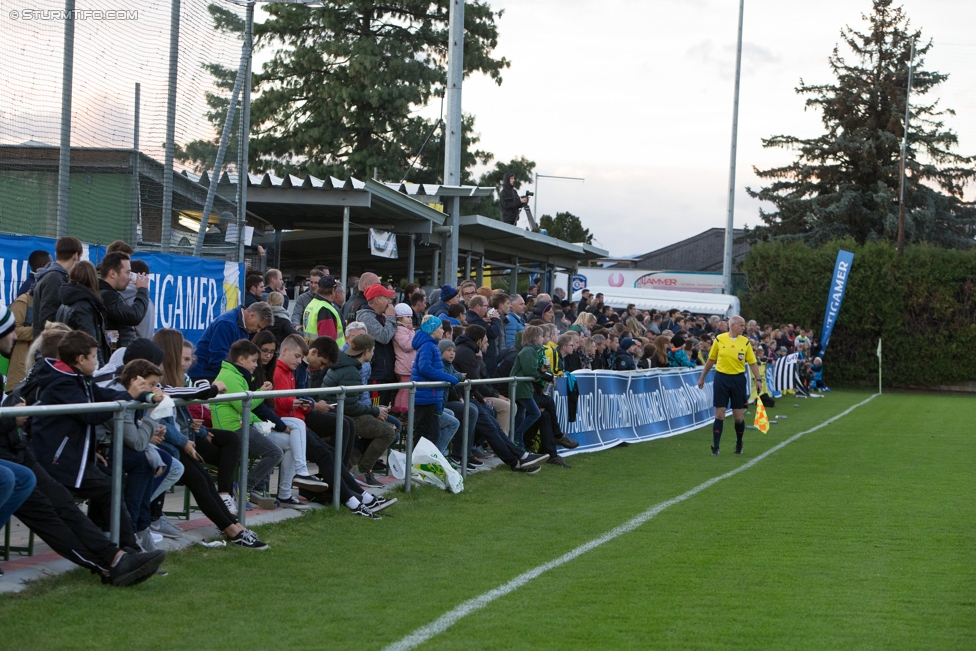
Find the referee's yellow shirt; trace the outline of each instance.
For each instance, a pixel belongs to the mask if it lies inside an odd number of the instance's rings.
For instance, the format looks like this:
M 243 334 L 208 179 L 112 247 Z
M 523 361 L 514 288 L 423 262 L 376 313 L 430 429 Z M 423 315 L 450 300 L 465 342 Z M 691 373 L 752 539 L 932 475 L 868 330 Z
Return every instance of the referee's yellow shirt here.
M 714 341 L 709 354 L 709 359 L 716 362 L 715 369 L 721 373 L 731 375 L 741 374 L 745 372 L 745 366 L 758 363 L 749 340 L 744 334 L 732 339 L 727 332 L 717 336 Z

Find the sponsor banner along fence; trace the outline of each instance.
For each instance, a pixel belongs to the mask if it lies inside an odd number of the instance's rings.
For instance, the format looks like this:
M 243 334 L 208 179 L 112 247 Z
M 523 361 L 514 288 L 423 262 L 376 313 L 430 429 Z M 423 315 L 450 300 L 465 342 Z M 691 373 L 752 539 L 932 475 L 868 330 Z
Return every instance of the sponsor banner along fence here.
M 177 255 L 136 252 L 134 258 L 144 260 L 150 268 L 149 296 L 155 307 L 155 329 L 173 328 L 181 331 L 187 340 L 196 343 L 206 328 L 219 314 L 238 305 L 240 298 L 239 286 L 243 273 L 243 264 Z M 28 257 L 32 251 L 42 249 L 54 254 L 55 239 L 30 236 L 0 235 L 0 304 L 8 305 L 15 300 L 19 286 L 29 274 Z M 85 258 L 97 265 L 105 253 L 105 246 L 85 245 Z
M 714 370 L 707 376 L 704 389 L 699 389 L 697 383 L 701 372 L 700 368 L 623 372 L 605 371 L 578 371 L 573 373 L 579 393 L 575 422 L 569 422 L 569 394 L 567 377 L 557 378 L 554 395 L 560 426 L 565 433 L 580 442 L 579 449 L 561 452 L 567 454 L 595 451 L 612 447 L 622 442 L 637 442 L 684 433 L 712 422 L 714 418 L 713 397 Z

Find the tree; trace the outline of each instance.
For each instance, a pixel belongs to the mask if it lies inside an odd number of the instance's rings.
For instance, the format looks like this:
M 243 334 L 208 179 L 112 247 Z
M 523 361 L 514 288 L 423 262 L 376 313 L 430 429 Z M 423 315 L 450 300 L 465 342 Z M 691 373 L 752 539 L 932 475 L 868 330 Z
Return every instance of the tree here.
M 519 189 L 522 183 L 533 183 L 533 173 L 536 163 L 523 156 L 512 159 L 507 165 L 500 162 L 496 163 L 494 168 L 482 174 L 478 182 L 478 187 L 491 187 L 500 188 L 505 174 L 510 173 L 514 174 L 514 188 Z M 477 202 L 462 203 L 462 214 L 477 214 L 497 220 L 501 220 L 500 205 L 496 195 L 489 197 L 483 197 Z
M 320 7 L 279 4 L 265 5 L 269 20 L 254 26 L 259 47 L 274 50 L 271 58 L 255 77 L 255 87 L 260 93 L 252 103 L 252 118 L 256 128 L 251 141 L 252 165 L 280 174 L 307 172 L 313 175 L 372 177 L 375 167 L 382 179 L 400 179 L 435 123 L 413 114 L 430 101 L 446 82 L 449 0 L 333 0 Z M 486 2 L 468 0 L 465 7 L 464 75 L 482 71 L 501 85 L 501 72 L 510 65 L 506 59 L 492 57 L 499 36 L 495 21 L 503 12 L 492 10 Z M 428 171 L 441 169 L 443 162 L 432 153 L 422 158 Z M 490 160 L 484 152 L 470 152 L 465 163 Z M 472 143 L 473 118 L 469 117 L 468 141 Z
M 926 103 L 920 100 L 947 79 L 947 75 L 920 69 L 933 43 L 923 43 L 920 30 L 910 31 L 909 21 L 900 7 L 892 7 L 892 0 L 873 0 L 873 12 L 862 17 L 871 27 L 864 34 L 846 26 L 840 36 L 858 61 L 850 64 L 835 47 L 828 61 L 837 83 L 825 85 L 806 85 L 801 78 L 797 93 L 809 96 L 805 107 L 820 110 L 826 133 L 812 140 L 779 134 L 763 141 L 763 146 L 799 150 L 796 161 L 784 167 L 755 171 L 759 177 L 773 182 L 757 191 L 747 188 L 750 196 L 775 204 L 775 212 L 759 211 L 764 224 L 750 233 L 751 239 L 797 238 L 816 246 L 834 238 L 851 236 L 859 243 L 880 240 L 894 241 L 897 237 L 901 150 L 911 45 L 916 44 L 908 141 L 905 198 L 906 240 L 927 241 L 944 247 L 971 246 L 976 228 L 976 209 L 962 198 L 965 185 L 976 177 L 975 158 L 958 155 L 952 151 L 959 143 L 956 134 L 945 128 L 944 117 L 955 112 L 940 108 L 937 101 Z
M 571 243 L 579 243 L 592 244 L 593 236 L 588 229 L 584 228 L 580 218 L 569 212 L 557 212 L 555 219 L 548 215 L 541 216 L 539 224 L 540 229 L 546 230 L 549 236 Z

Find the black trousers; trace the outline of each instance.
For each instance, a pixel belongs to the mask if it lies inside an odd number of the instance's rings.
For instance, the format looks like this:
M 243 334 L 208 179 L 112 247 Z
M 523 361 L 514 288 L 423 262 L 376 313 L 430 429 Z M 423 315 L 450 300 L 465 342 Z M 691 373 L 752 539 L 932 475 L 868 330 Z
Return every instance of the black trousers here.
M 180 460 L 185 469 L 183 474 L 178 483 L 190 491 L 203 513 L 222 531 L 239 522 L 236 516 L 228 511 L 220 496 L 217 488 L 206 469 L 200 462 L 184 454 Z
M 197 439 L 196 448 L 205 463 L 218 467 L 217 487 L 220 493 L 233 494 L 233 484 L 235 475 L 240 463 L 240 451 L 241 443 L 239 435 L 235 432 L 210 428 L 209 432 L 213 434 L 212 440 Z
M 436 405 L 418 405 L 415 407 L 414 426 L 414 441 L 419 440 L 422 436 L 426 438 L 430 441 L 435 441 L 439 438 L 440 427 L 439 418 Z
M 323 413 L 311 412 L 305 415 L 306 430 L 311 430 L 320 438 L 324 438 L 332 443 L 331 449 L 334 449 L 334 442 L 337 420 L 337 415 L 333 412 Z M 343 417 L 343 436 L 342 457 L 344 464 L 348 467 L 351 452 L 356 439 L 356 425 L 354 419 L 348 416 Z
M 89 501 L 88 516 L 92 522 L 104 531 L 110 531 L 112 484 L 112 477 L 100 466 L 96 464 L 89 464 L 85 469 L 80 488 L 69 488 L 74 495 Z M 120 509 L 120 546 L 139 549 L 134 533 L 132 521 L 123 500 Z
M 541 416 L 525 435 L 526 441 L 531 440 L 537 432 L 540 438 L 540 450 L 552 457 L 557 456 L 557 448 L 556 439 L 563 436 L 558 421 L 555 404 L 550 396 L 537 392 L 533 397 L 541 412 Z
M 32 469 L 37 481 L 34 491 L 15 513 L 16 517 L 56 552 L 63 557 L 81 566 L 95 571 L 109 568 L 119 550 L 75 503 L 70 491 L 50 476 L 42 466 L 30 456 L 24 459 L 26 467 Z
M 306 432 L 306 457 L 308 461 L 315 463 L 318 468 L 318 475 L 330 485 L 330 492 L 336 488 L 332 485 L 334 480 L 335 464 L 334 448 L 319 437 L 307 427 Z M 345 465 L 341 463 L 340 472 L 340 484 L 338 488 L 340 492 L 340 502 L 345 503 L 352 497 L 360 498 L 363 492 Z M 324 493 L 315 493 L 300 490 L 301 495 L 310 499 L 324 495 Z

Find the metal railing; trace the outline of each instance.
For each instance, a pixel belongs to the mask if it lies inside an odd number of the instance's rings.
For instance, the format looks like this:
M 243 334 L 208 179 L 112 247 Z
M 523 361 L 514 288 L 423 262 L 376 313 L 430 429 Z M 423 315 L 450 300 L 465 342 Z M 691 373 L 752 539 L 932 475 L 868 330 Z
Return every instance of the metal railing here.
M 242 526 L 246 526 L 247 483 L 249 452 L 249 424 L 253 401 L 287 397 L 308 396 L 314 397 L 337 396 L 335 408 L 336 424 L 334 442 L 334 470 L 331 487 L 333 492 L 333 508 L 340 509 L 340 491 L 344 420 L 345 396 L 351 393 L 408 389 L 408 406 L 405 441 L 406 453 L 405 492 L 411 492 L 415 400 L 417 388 L 447 388 L 451 386 L 449 382 L 403 382 L 398 383 L 266 391 L 253 391 L 219 395 L 210 399 L 193 401 L 174 399 L 175 405 L 180 406 L 241 402 L 241 451 L 238 484 L 238 519 Z M 112 490 L 110 528 L 112 543 L 119 544 L 122 496 L 122 462 L 125 415 L 127 411 L 152 409 L 156 405 L 134 401 L 112 401 L 108 402 L 11 407 L 0 407 L 0 417 L 13 417 L 42 415 L 69 415 L 83 413 L 113 413 L 112 462 Z M 468 458 L 470 393 L 472 386 L 508 384 L 510 405 L 509 424 L 509 438 L 514 440 L 516 413 L 516 391 L 518 382 L 534 381 L 532 377 L 508 377 L 461 381 L 455 386 L 463 389 L 464 414 L 461 427 L 462 443 L 461 475 L 466 479 Z

